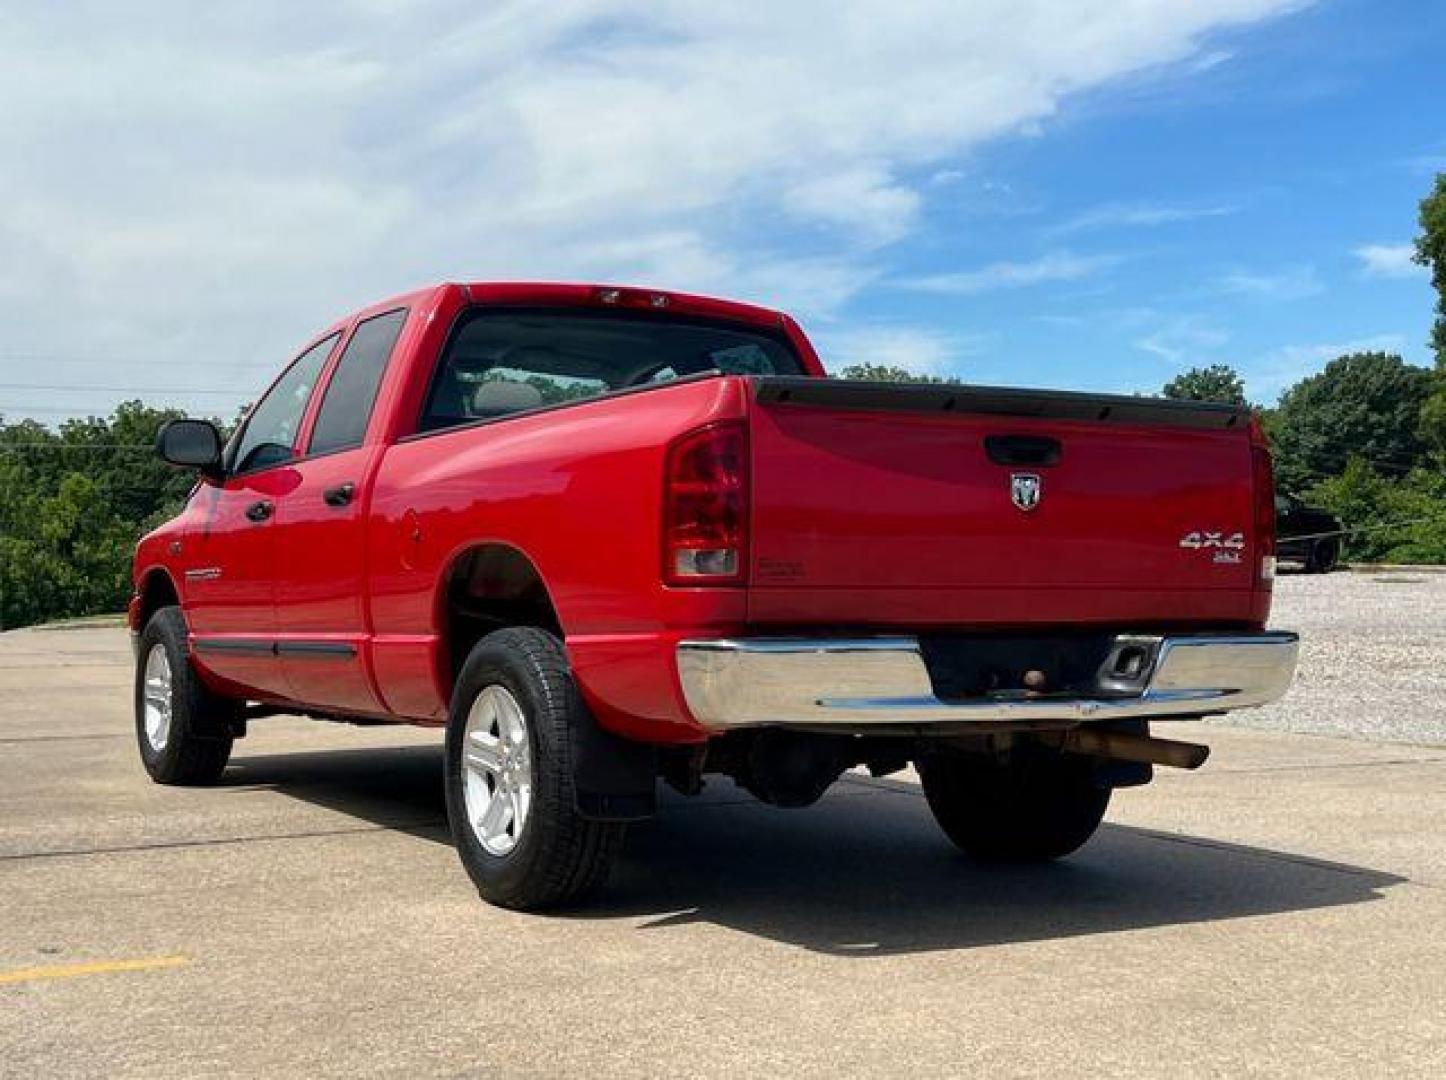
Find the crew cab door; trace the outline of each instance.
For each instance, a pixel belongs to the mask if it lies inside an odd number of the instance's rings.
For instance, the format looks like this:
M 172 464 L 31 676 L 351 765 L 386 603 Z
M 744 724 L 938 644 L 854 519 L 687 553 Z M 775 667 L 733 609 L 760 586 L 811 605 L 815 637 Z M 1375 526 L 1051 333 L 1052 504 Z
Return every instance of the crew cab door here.
M 276 509 L 299 482 L 290 462 L 295 456 L 295 444 L 310 396 L 340 334 L 333 334 L 301 354 L 258 402 L 227 449 L 225 479 L 218 485 L 204 485 L 197 495 L 206 511 L 200 532 L 182 541 L 185 604 L 193 652 L 199 664 L 214 676 L 233 684 L 233 692 L 256 696 L 287 696 L 288 692 L 275 651 Z
M 403 308 L 358 321 L 327 378 L 303 455 L 292 465 L 296 485 L 277 503 L 277 525 L 281 538 L 276 557 L 276 649 L 291 698 L 306 705 L 346 713 L 382 712 L 384 707 L 373 691 L 366 652 L 370 635 L 365 590 L 365 517 L 371 477 L 383 449 L 379 443 L 366 440 L 379 387 L 408 312 Z

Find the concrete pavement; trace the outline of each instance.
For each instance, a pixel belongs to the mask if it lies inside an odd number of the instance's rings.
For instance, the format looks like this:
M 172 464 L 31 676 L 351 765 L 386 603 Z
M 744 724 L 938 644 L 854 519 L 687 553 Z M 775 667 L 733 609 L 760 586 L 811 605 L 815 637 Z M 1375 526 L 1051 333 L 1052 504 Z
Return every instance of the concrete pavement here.
M 658 820 L 636 829 L 601 905 L 548 917 L 509 914 L 480 904 L 445 839 L 436 734 L 336 726 L 283 718 L 255 723 L 220 788 L 162 789 L 144 779 L 129 730 L 129 654 L 121 631 L 86 629 L 0 634 L 0 1072 L 8 1076 L 474 1074 L 572 1076 L 854 1075 L 858 1074 L 1446 1076 L 1446 749 L 1195 725 L 1216 754 L 1198 774 L 1166 773 L 1152 787 L 1118 793 L 1106 828 L 1078 855 L 1056 866 L 999 870 L 971 866 L 941 838 L 914 784 L 851 777 L 811 811 L 770 810 L 718 780 L 701 800 L 670 799 Z

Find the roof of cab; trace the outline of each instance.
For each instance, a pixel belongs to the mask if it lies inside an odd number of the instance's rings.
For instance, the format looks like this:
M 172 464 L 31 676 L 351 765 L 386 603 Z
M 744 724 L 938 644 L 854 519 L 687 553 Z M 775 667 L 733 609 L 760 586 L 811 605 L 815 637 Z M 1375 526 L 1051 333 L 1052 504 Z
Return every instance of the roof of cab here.
M 477 281 L 473 282 L 444 282 L 380 299 L 348 314 L 326 332 L 333 332 L 355 318 L 365 318 L 404 306 L 414 306 L 446 289 L 461 289 L 470 303 L 662 310 L 698 316 L 729 319 L 774 327 L 786 324 L 788 318 L 783 312 L 739 301 L 644 286 L 582 283 Z
M 481 303 L 558 305 L 569 306 L 636 308 L 677 311 L 687 314 L 718 317 L 774 326 L 780 325 L 784 319 L 783 312 L 742 302 L 652 287 L 601 283 L 517 282 L 473 282 L 462 285 L 472 301 Z

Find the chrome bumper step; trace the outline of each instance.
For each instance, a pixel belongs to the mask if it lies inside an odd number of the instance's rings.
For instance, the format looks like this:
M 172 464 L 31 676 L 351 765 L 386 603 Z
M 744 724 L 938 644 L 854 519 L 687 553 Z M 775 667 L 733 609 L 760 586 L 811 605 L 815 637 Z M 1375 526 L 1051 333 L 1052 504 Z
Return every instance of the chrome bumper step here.
M 1067 696 L 1014 691 L 946 701 L 935 693 L 919 638 L 900 636 L 846 639 L 752 638 L 682 641 L 677 648 L 678 673 L 689 710 L 701 725 L 715 731 L 764 726 L 822 727 L 868 731 L 903 725 L 1065 726 L 1092 721 L 1198 716 L 1263 705 L 1280 698 L 1289 687 L 1297 664 L 1298 636 L 1287 631 L 1250 634 L 1156 635 L 1152 664 L 1138 693 Z M 1121 642 L 1140 642 L 1141 635 L 1121 635 Z

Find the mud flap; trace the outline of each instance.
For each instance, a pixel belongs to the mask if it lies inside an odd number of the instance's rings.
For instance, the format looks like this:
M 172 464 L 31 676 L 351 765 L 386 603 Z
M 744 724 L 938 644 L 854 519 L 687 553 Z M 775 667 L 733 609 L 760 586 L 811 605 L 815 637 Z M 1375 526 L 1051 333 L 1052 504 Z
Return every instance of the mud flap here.
M 655 746 L 621 738 L 602 729 L 588 711 L 582 709 L 577 717 L 574 735 L 574 778 L 575 806 L 579 814 L 592 820 L 621 822 L 642 820 L 652 816 L 656 810 L 657 752 Z

